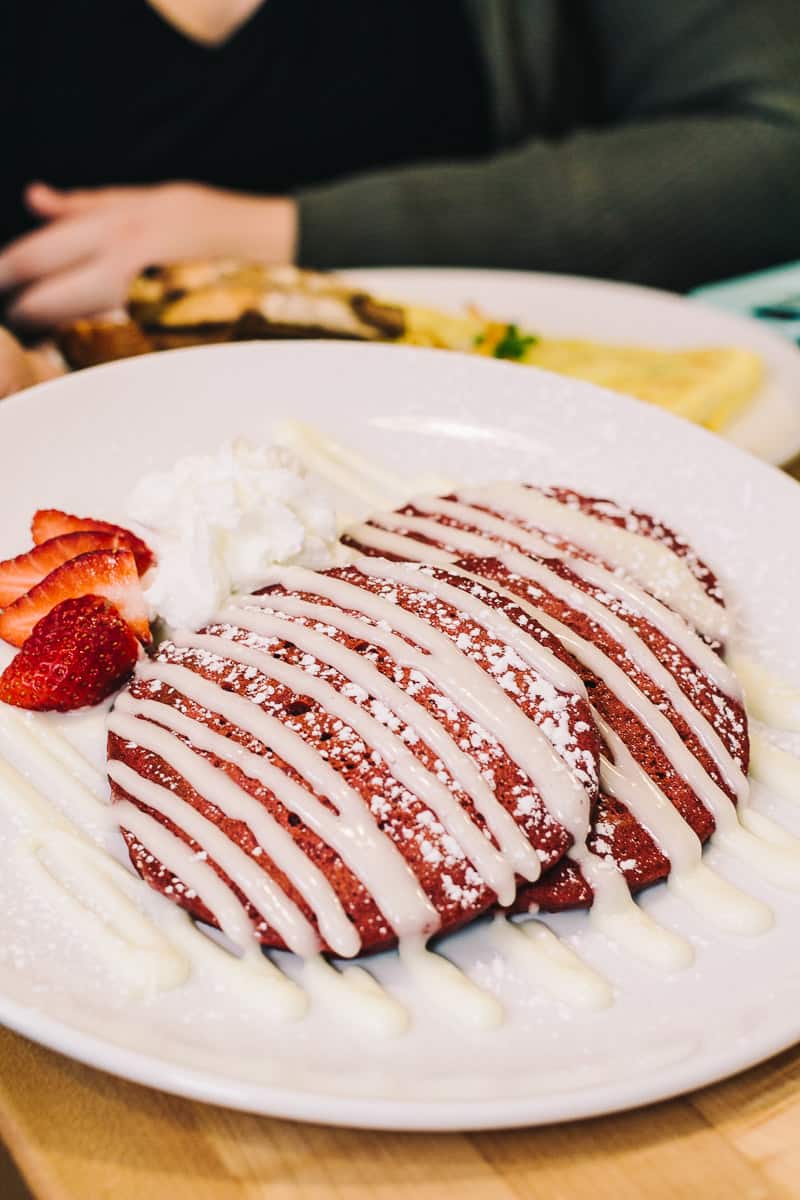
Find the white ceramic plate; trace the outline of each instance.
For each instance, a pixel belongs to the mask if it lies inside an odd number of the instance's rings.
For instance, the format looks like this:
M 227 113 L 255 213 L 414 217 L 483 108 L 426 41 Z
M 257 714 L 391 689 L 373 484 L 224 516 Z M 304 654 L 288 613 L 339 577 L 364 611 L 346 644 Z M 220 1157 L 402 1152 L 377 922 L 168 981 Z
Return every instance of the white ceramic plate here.
M 800 969 L 796 956 L 800 898 L 759 882 L 726 856 L 710 852 L 719 871 L 771 904 L 778 918 L 769 934 L 750 939 L 717 934 L 659 886 L 641 901 L 657 919 L 689 936 L 697 950 L 695 966 L 671 977 L 629 959 L 594 931 L 582 912 L 550 919 L 553 928 L 615 985 L 617 1002 L 603 1013 L 581 1013 L 557 1003 L 515 975 L 478 926 L 445 942 L 445 952 L 505 1002 L 510 1018 L 502 1029 L 485 1033 L 460 1027 L 450 1014 L 419 1002 L 392 953 L 371 962 L 377 977 L 414 1010 L 414 1027 L 405 1037 L 389 1041 L 320 1008 L 298 1024 L 283 1025 L 220 977 L 201 974 L 177 989 L 145 1000 L 130 999 L 74 933 L 68 904 L 51 904 L 16 861 L 16 816 L 0 785 L 0 1020 L 34 1039 L 103 1069 L 167 1090 L 261 1113 L 367 1127 L 434 1129 L 500 1127 L 588 1116 L 652 1101 L 721 1078 L 800 1039 Z M 561 378 L 500 363 L 426 351 L 319 343 L 253 344 L 179 351 L 92 369 L 19 395 L 0 406 L 0 556 L 21 550 L 32 510 L 46 504 L 112 518 L 136 478 L 189 452 L 211 450 L 232 434 L 267 440 L 274 420 L 288 414 L 312 421 L 396 469 L 432 470 L 469 481 L 509 476 L 570 484 L 650 509 L 690 536 L 724 581 L 746 633 L 767 663 L 800 682 L 800 631 L 796 618 L 800 562 L 787 548 L 787 534 L 800 524 L 800 491 L 794 482 L 721 440 L 647 406 Z M 800 810 L 758 794 L 755 802 L 800 834 Z M 69 812 L 72 802 L 66 776 L 51 776 L 45 790 Z M 173 907 L 141 885 L 142 902 L 158 921 Z
M 786 462 L 800 451 L 800 350 L 756 321 L 721 311 L 700 302 L 660 290 L 599 280 L 531 272 L 422 268 L 346 271 L 347 276 L 380 295 L 439 306 L 457 312 L 472 302 L 490 314 L 551 335 L 669 348 L 729 345 L 752 350 L 762 356 L 767 368 L 766 380 L 752 404 L 723 431 L 725 437 L 755 455 L 777 465 Z

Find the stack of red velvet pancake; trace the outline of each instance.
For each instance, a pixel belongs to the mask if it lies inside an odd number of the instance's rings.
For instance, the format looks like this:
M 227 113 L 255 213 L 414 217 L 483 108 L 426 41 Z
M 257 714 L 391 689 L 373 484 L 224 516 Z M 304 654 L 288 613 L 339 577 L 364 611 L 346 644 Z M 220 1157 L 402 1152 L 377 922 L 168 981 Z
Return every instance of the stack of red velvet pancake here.
M 322 573 L 290 566 L 270 570 L 258 595 L 233 598 L 204 630 L 174 632 L 119 698 L 110 719 L 109 774 L 130 856 L 139 874 L 198 918 L 233 934 L 243 926 L 266 946 L 349 956 L 390 946 L 402 938 L 450 931 L 497 906 L 518 911 L 586 906 L 612 864 L 633 892 L 670 875 L 673 848 L 658 806 L 675 809 L 683 828 L 681 843 L 707 840 L 720 813 L 742 796 L 748 764 L 747 721 L 735 681 L 721 658 L 727 618 L 715 577 L 687 543 L 654 518 L 564 490 L 501 484 L 416 501 L 350 530 L 344 541 L 355 552 L 351 563 Z

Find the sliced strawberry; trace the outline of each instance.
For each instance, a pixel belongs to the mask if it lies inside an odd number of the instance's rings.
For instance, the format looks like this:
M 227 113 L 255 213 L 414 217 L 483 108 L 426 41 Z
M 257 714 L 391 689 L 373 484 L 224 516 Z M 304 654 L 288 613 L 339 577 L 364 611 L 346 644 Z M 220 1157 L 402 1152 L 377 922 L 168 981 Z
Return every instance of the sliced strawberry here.
M 64 600 L 89 594 L 106 597 L 141 640 L 149 642 L 151 637 L 144 600 L 132 552 L 127 550 L 98 550 L 83 554 L 64 563 L 28 592 L 0 613 L 0 638 L 20 647 L 30 635 L 38 621 Z
M 139 645 L 130 628 L 107 599 L 91 594 L 60 602 L 40 620 L 20 651 L 0 676 L 0 701 L 26 709 L 64 712 L 98 703 L 122 685 L 134 667 L 140 651 Z
M 117 533 L 94 532 L 86 531 L 62 535 L 41 543 L 28 552 L 0 563 L 0 608 L 8 606 L 32 588 L 63 563 L 82 554 L 95 550 L 130 549 L 125 539 Z
M 109 522 L 88 518 L 79 517 L 54 509 L 43 509 L 36 512 L 32 520 L 31 529 L 34 543 L 38 545 L 48 540 L 70 533 L 90 531 L 110 533 L 120 536 L 134 555 L 139 573 L 143 575 L 155 560 L 155 556 L 143 540 L 129 530 Z

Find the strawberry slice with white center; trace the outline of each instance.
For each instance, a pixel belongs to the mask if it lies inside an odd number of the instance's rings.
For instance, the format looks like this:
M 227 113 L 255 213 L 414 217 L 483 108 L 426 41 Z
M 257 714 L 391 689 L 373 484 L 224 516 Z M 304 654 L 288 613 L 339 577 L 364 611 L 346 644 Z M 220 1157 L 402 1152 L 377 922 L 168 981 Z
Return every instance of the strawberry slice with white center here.
M 0 608 L 6 607 L 29 591 L 63 563 L 82 554 L 97 550 L 131 549 L 120 533 L 94 532 L 85 531 L 67 534 L 50 539 L 36 546 L 32 550 L 0 563 Z
M 29 591 L 0 613 L 0 638 L 16 646 L 22 646 L 38 622 L 58 604 L 65 600 L 91 594 L 105 598 L 112 604 L 140 640 L 149 644 L 151 637 L 146 608 L 133 553 L 127 550 L 98 550 L 86 553 L 65 562 Z
M 44 542 L 66 534 L 90 531 L 115 534 L 121 538 L 123 543 L 134 555 L 139 574 L 144 574 L 155 561 L 155 556 L 144 541 L 128 529 L 112 523 L 87 517 L 80 517 L 55 509 L 42 509 L 35 512 L 31 525 L 31 531 L 34 543 L 38 545 Z

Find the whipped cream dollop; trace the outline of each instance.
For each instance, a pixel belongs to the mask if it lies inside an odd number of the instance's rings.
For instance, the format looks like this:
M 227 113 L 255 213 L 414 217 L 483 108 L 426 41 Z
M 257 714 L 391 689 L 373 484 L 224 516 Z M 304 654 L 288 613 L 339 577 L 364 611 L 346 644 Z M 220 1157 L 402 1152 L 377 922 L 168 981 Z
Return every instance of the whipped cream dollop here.
M 292 452 L 283 446 L 254 446 L 240 439 L 224 444 L 215 455 L 187 457 L 176 462 L 170 470 L 143 477 L 128 499 L 127 512 L 157 555 L 157 564 L 144 580 L 152 618 L 160 617 L 168 626 L 195 628 L 207 622 L 232 593 L 257 589 L 270 564 L 299 564 L 322 569 L 340 560 L 343 552 L 337 540 L 337 514 L 332 502 Z

